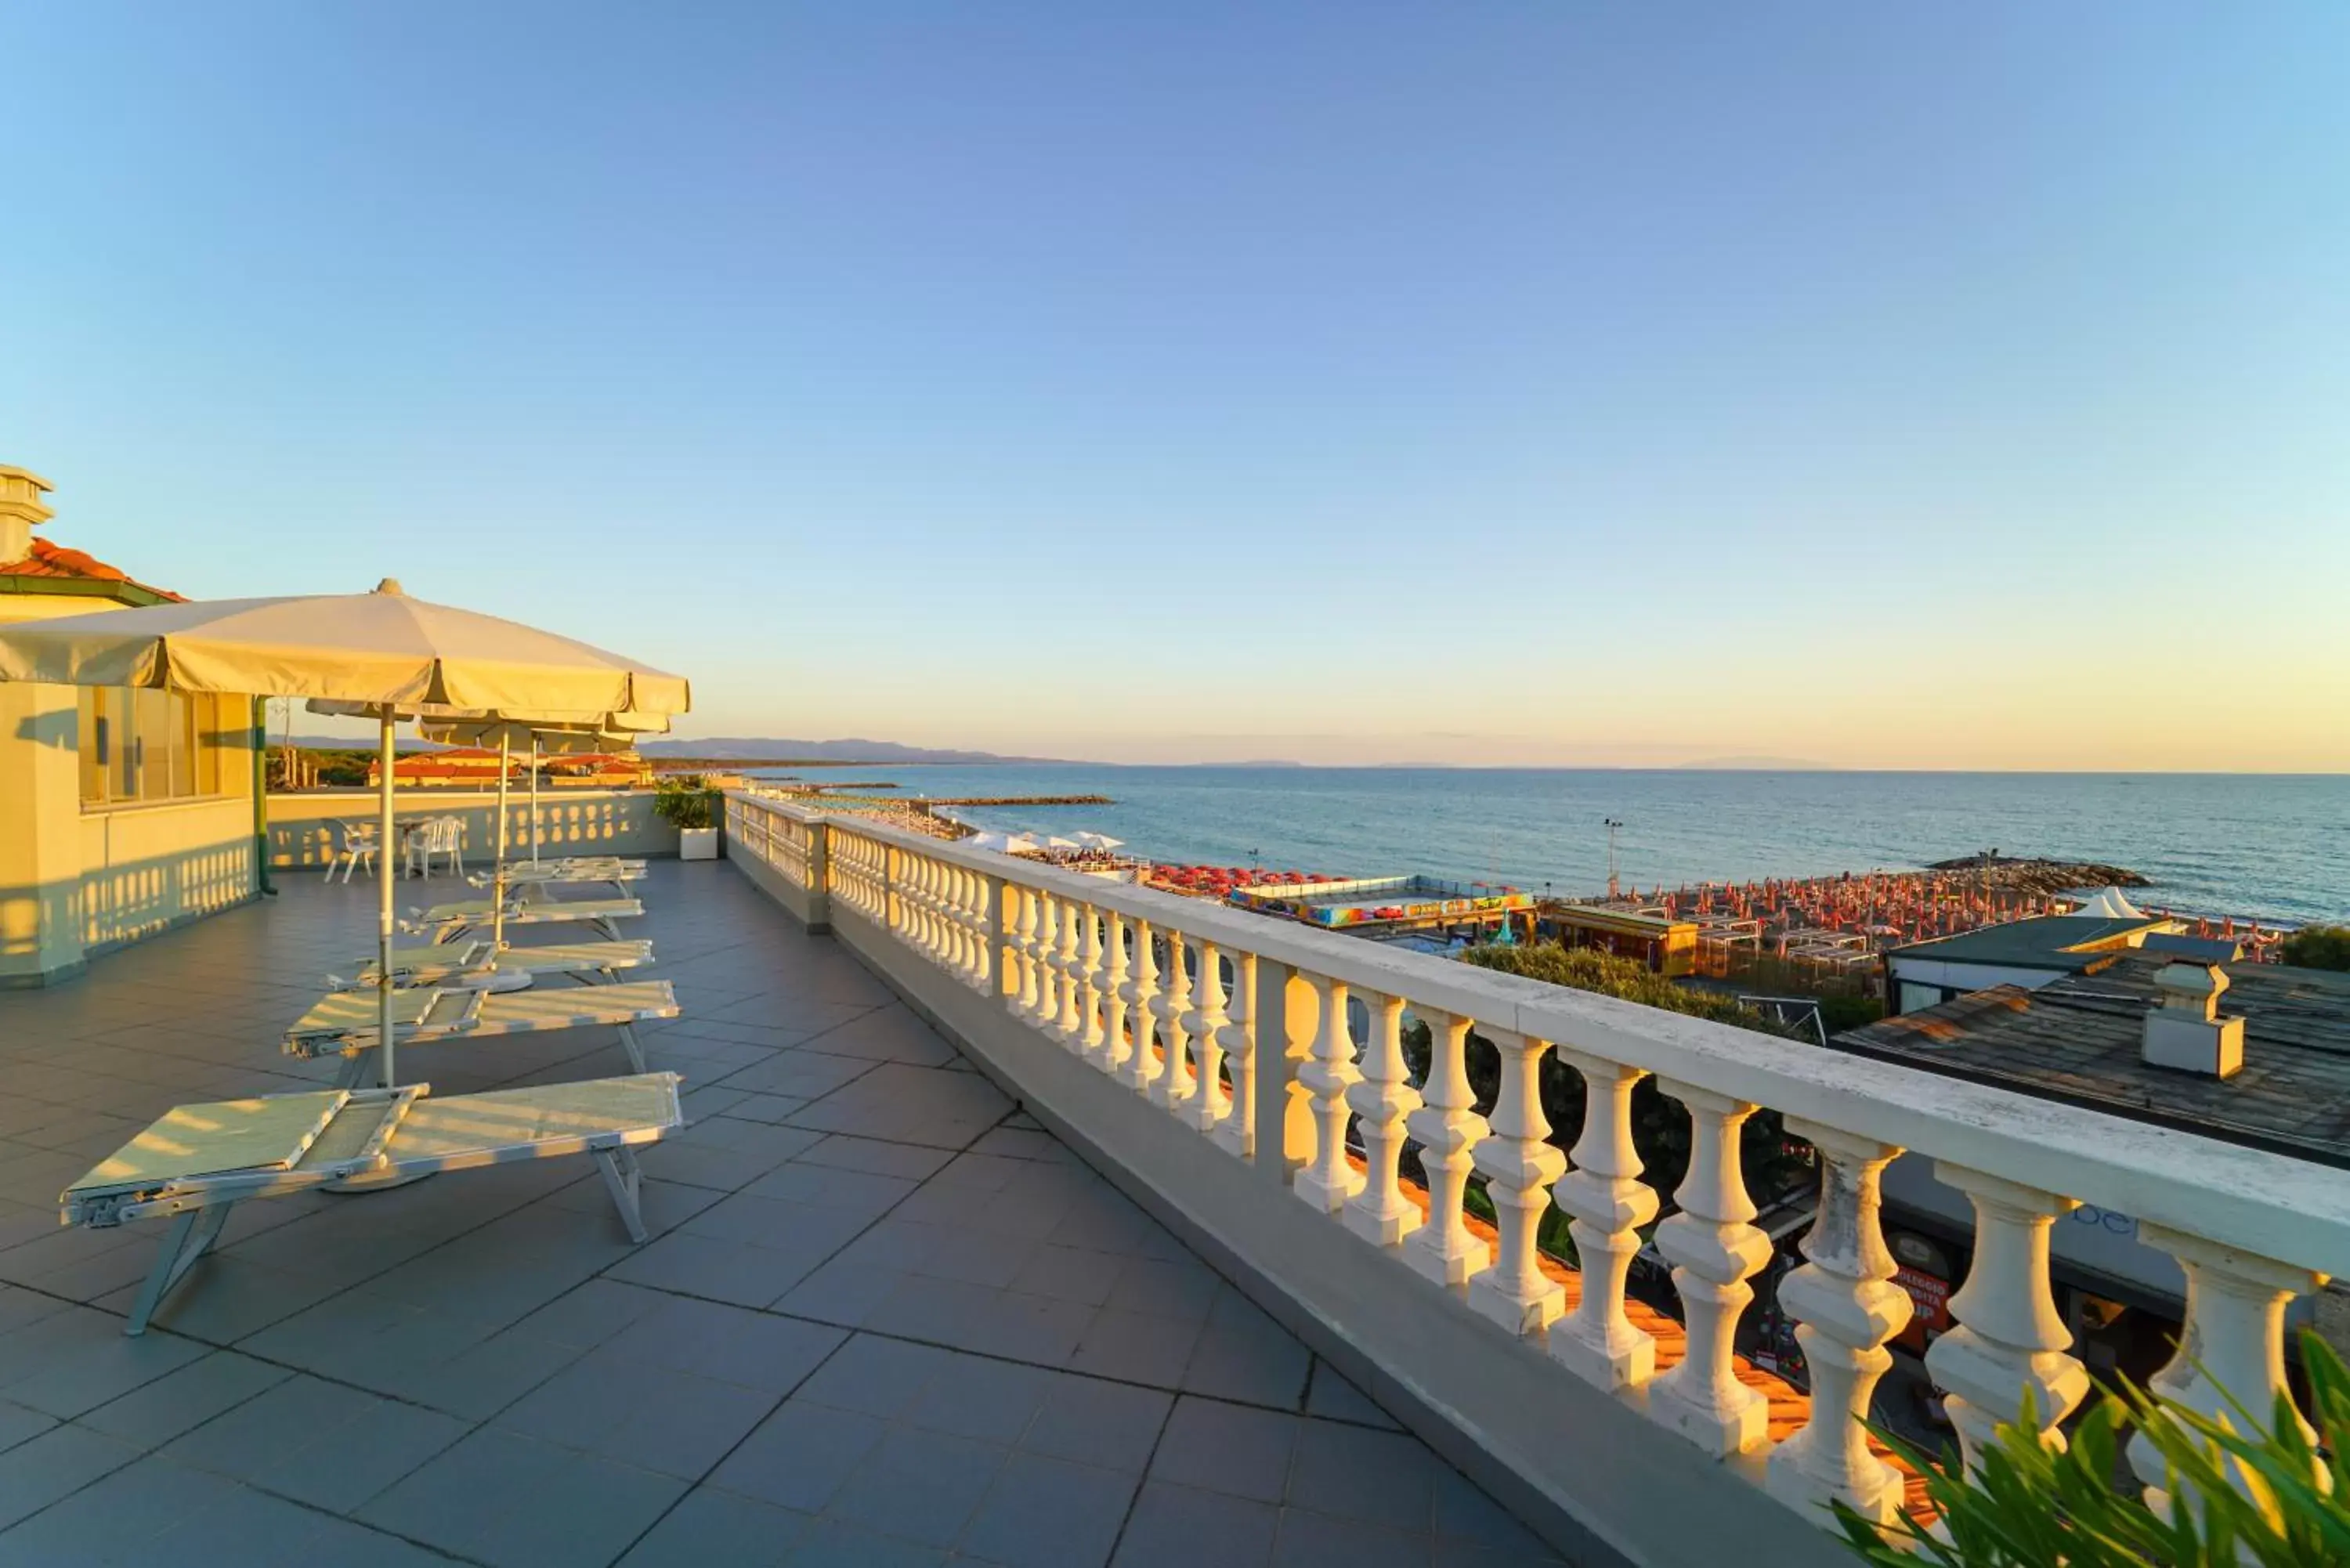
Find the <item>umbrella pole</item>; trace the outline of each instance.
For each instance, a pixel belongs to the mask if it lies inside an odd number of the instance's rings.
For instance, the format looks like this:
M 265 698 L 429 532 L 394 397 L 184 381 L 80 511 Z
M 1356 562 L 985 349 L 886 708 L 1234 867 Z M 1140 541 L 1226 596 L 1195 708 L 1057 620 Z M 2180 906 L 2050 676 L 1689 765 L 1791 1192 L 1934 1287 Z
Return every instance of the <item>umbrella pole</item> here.
M 539 862 L 540 825 L 539 799 L 540 739 L 534 731 L 532 745 L 530 791 L 531 831 L 531 861 L 535 867 Z
M 508 827 L 508 815 L 510 735 L 501 727 L 500 737 L 500 774 L 498 786 L 493 887 L 493 926 L 494 951 L 503 950 L 504 898 L 505 894 L 504 855 Z
M 396 715 L 388 706 L 380 716 L 380 775 L 379 839 L 379 979 L 380 1055 L 382 1085 L 387 1088 L 394 1086 L 394 893 L 392 886 L 395 845 L 394 777 Z

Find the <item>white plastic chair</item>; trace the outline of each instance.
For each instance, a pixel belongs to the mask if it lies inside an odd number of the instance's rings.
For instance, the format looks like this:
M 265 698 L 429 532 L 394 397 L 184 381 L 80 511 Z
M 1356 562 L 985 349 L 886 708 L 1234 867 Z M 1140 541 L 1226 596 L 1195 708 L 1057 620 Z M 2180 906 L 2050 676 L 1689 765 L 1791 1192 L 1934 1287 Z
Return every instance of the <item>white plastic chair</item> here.
M 334 824 L 338 834 L 338 846 L 330 857 L 328 877 L 331 880 L 338 864 L 342 866 L 344 882 L 348 883 L 362 859 L 366 861 L 371 875 L 375 874 L 379 842 L 376 824 L 338 820 Z
M 456 817 L 445 816 L 426 819 L 411 831 L 406 839 L 406 868 L 409 875 L 419 875 L 429 879 L 434 855 L 445 855 L 455 872 L 462 875 L 464 869 L 462 853 L 463 821 Z

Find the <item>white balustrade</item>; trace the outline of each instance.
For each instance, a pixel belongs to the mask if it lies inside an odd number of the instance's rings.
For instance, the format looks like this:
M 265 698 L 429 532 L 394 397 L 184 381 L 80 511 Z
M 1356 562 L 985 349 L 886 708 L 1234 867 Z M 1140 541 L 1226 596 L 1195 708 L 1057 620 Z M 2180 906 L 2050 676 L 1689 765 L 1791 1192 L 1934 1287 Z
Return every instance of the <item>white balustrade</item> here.
M 1036 894 L 1038 915 L 1035 943 L 1033 966 L 1037 981 L 1037 993 L 1034 1007 L 1034 1019 L 1048 1032 L 1056 1028 L 1059 1017 L 1062 977 L 1057 967 L 1057 946 L 1061 903 L 1049 890 Z
M 1098 1054 L 1104 1039 L 1103 997 L 1101 987 L 1103 952 L 1101 911 L 1088 903 L 1081 908 L 1083 947 L 1077 962 L 1080 985 L 1078 1029 L 1072 1048 L 1089 1059 Z
M 1641 1244 L 1638 1228 L 1654 1219 L 1659 1206 L 1655 1192 L 1638 1179 L 1642 1168 L 1632 1143 L 1630 1106 L 1633 1091 L 1643 1072 L 1561 1046 L 1557 1055 L 1579 1073 L 1586 1086 L 1584 1132 L 1571 1153 L 1572 1168 L 1553 1185 L 1554 1199 L 1570 1218 L 1569 1231 L 1581 1262 L 1581 1296 L 1575 1312 L 1551 1327 L 1547 1342 L 1552 1355 L 1587 1380 L 1607 1389 L 1640 1386 L 1654 1375 L 1655 1347 L 1653 1338 L 1630 1322 L 1624 1309 L 1625 1285 L 1629 1267 Z
M 1072 1052 L 1081 1048 L 1082 1023 L 1079 1005 L 1081 940 L 1077 927 L 1085 907 L 1072 899 L 1055 899 L 1059 909 L 1058 946 L 1054 966 L 1060 979 L 1057 1012 L 1053 1018 L 1054 1031 Z
M 1105 1073 L 1118 1074 L 1124 1066 L 1130 1049 L 1128 1022 L 1131 1003 L 1129 971 L 1128 919 L 1123 912 L 1112 909 L 1107 914 L 1102 1003 L 1103 1030 L 1099 1047 L 1092 1058 L 1095 1065 Z
M 1975 1212 L 1975 1246 L 1967 1279 L 1947 1304 L 1958 1325 L 1939 1337 L 1927 1352 L 1928 1368 L 1947 1395 L 1946 1407 L 1960 1438 L 1963 1463 L 1973 1469 L 1999 1425 L 2021 1421 L 2026 1390 L 2032 1396 L 2040 1441 L 2053 1449 L 2064 1446 L 2059 1425 L 2085 1397 L 2090 1383 L 2082 1364 L 2066 1352 L 2072 1338 L 2053 1298 L 2048 1268 L 2052 1222 L 2078 1206 L 2073 1200 L 1942 1161 L 1935 1168 L 1939 1180 L 1966 1193 Z
M 1420 1146 L 1420 1161 L 1431 1203 L 1427 1223 L 1409 1239 L 1405 1260 L 1425 1276 L 1445 1286 L 1460 1286 L 1489 1265 L 1491 1248 L 1469 1231 L 1463 1220 L 1463 1199 L 1477 1145 L 1489 1133 L 1486 1120 L 1474 1113 L 1474 1097 L 1466 1069 L 1466 1042 L 1471 1021 L 1458 1014 L 1430 1011 L 1423 1015 L 1430 1029 L 1430 1059 L 1420 1106 L 1407 1114 L 1407 1131 Z
M 1675 1195 L 1679 1210 L 1659 1225 L 1655 1242 L 1670 1264 L 1686 1318 L 1683 1361 L 1650 1385 L 1650 1410 L 1667 1426 L 1717 1456 L 1759 1449 L 1766 1438 L 1768 1401 L 1734 1375 L 1733 1346 L 1737 1323 L 1754 1294 L 1747 1282 L 1767 1263 L 1773 1251 L 1769 1238 L 1752 1222 L 1759 1213 L 1745 1187 L 1740 1158 L 1742 1129 L 1757 1106 L 1675 1081 L 1659 1080 L 1660 1091 L 1682 1104 L 1692 1120 L 1689 1170 Z
M 1253 953 L 1239 951 L 1231 954 L 1234 981 L 1227 1003 L 1227 1021 L 1214 1030 L 1215 1046 L 1228 1068 L 1232 1086 L 1210 1134 L 1219 1147 L 1246 1161 L 1254 1159 L 1256 1133 L 1257 1047 L 1253 1028 L 1257 959 Z
M 1357 1117 L 1367 1168 L 1362 1187 L 1347 1203 L 1343 1215 L 1349 1229 L 1380 1246 L 1397 1246 L 1424 1223 L 1421 1210 L 1402 1191 L 1399 1171 L 1409 1115 L 1420 1106 L 1420 1096 L 1410 1085 L 1401 1042 L 1402 996 L 1367 992 L 1363 999 L 1369 1015 L 1370 1039 L 1363 1054 L 1360 1077 L 1345 1090 L 1346 1100 Z
M 1966 1463 L 2032 1400 L 2042 1440 L 2053 1444 L 2086 1386 L 2052 1293 L 2051 1230 L 2080 1200 L 2141 1216 L 2140 1240 L 2178 1258 L 2188 1277 L 2187 1334 L 2155 1388 L 2191 1408 L 2240 1424 L 2228 1393 L 2264 1417 L 2282 1388 L 2286 1304 L 2350 1262 L 2350 1196 L 2302 1162 L 2077 1111 L 2052 1121 L 2043 1104 L 2009 1093 L 1503 977 L 909 835 L 885 825 L 734 794 L 725 821 L 743 849 L 873 929 L 993 997 L 1016 1019 L 1202 1133 L 1201 1160 L 1270 1158 L 1298 1199 L 1515 1335 L 1541 1338 L 1562 1376 L 1641 1396 L 1624 1404 L 1625 1420 L 1652 1419 L 1712 1456 L 1754 1456 L 1766 1490 L 1826 1526 L 1831 1498 L 1882 1521 L 1901 1506 L 1901 1474 L 1872 1451 L 1862 1423 L 1910 1309 L 1879 1228 L 1881 1172 L 1906 1147 L 1917 1149 L 1974 1209 L 1973 1260 L 1926 1365 L 1944 1390 Z M 1772 1251 L 1741 1169 L 1742 1133 L 1765 1105 L 1818 1151 L 1819 1200 L 1798 1267 L 1777 1286 L 1810 1371 L 1808 1409 L 1800 1428 L 1773 1449 L 1761 1381 L 1733 1355 L 1737 1329 Z M 1627 1272 L 1659 1207 L 1632 1141 L 1633 1090 L 1649 1073 L 1690 1117 L 1690 1161 L 1671 1215 L 1653 1231 L 1681 1305 L 1679 1361 L 1656 1376 L 1657 1344 L 1627 1311 Z M 1540 1084 L 1552 1041 L 1587 1094 L 1571 1168 L 1542 1112 Z M 1553 1203 L 1567 1217 L 1581 1274 L 1574 1312 L 1537 1243 Z M 1492 1043 L 1501 1069 L 1495 1104 L 1481 1116 L 1469 1075 L 1471 1037 Z M 1282 1148 L 1256 1149 L 1260 1094 L 1299 1106 Z M 1415 1089 L 1401 1048 L 1407 1013 L 1430 1026 L 1429 1071 Z M 1496 1219 L 1491 1245 L 1471 1230 L 1465 1209 L 1477 1179 Z M 1306 989 L 1319 1006 L 1310 1043 L 1296 1046 Z M 1357 1041 L 1349 998 L 1366 1005 L 1368 1035 Z M 1427 1207 L 1407 1189 L 1414 1145 Z M 1259 964 L 1274 965 L 1275 995 L 1259 997 Z M 1350 1121 L 1360 1130 L 1361 1169 L 1346 1142 Z M 2158 1507 L 2164 1477 L 2140 1471 Z
M 1839 1500 L 1867 1519 L 1889 1522 L 1901 1501 L 1900 1474 L 1869 1450 L 1865 1427 L 1874 1386 L 1892 1364 L 1886 1344 L 1907 1324 L 1912 1310 L 1908 1293 L 1892 1282 L 1896 1268 L 1882 1235 L 1879 1221 L 1881 1173 L 1900 1147 L 1791 1117 L 1786 1129 L 1815 1145 L 1821 1165 L 1820 1196 L 1814 1220 L 1800 1246 L 1806 1262 L 1778 1284 L 1778 1303 L 1800 1324 L 1795 1334 L 1810 1373 L 1810 1410 L 1804 1426 L 1771 1453 L 1767 1472 L 1771 1490 L 1827 1528 L 1835 1528 L 1827 1502 Z
M 1539 1064 L 1550 1043 L 1515 1031 L 1487 1030 L 1501 1057 L 1500 1086 L 1488 1136 L 1474 1146 L 1473 1168 L 1486 1179 L 1486 1193 L 1496 1212 L 1497 1255 L 1492 1267 L 1471 1280 L 1470 1305 L 1514 1334 L 1526 1335 L 1544 1329 L 1563 1310 L 1563 1287 L 1549 1280 L 1540 1268 L 1537 1242 L 1540 1219 L 1550 1204 L 1550 1185 L 1564 1173 L 1565 1157 L 1546 1140 L 1551 1129 L 1539 1103 Z
M 1362 1187 L 1365 1179 L 1348 1159 L 1345 1138 L 1350 1110 L 1346 1093 L 1360 1077 L 1347 1011 L 1348 985 L 1322 974 L 1306 976 L 1319 1001 L 1319 1026 L 1312 1052 L 1296 1075 L 1307 1093 L 1316 1139 L 1312 1157 L 1293 1179 L 1292 1192 L 1311 1205 L 1336 1215 Z
M 1161 1068 L 1149 1087 L 1152 1103 L 1179 1111 L 1188 1104 L 1197 1083 L 1189 1054 L 1190 1033 L 1185 1023 L 1191 998 L 1191 978 L 1185 936 L 1171 929 L 1164 929 L 1169 959 L 1162 977 L 1165 982 L 1152 1006 L 1164 1050 Z
M 1160 1061 L 1154 1045 L 1156 1024 L 1155 1005 L 1159 993 L 1151 921 L 1139 918 L 1133 922 L 1133 954 L 1129 978 L 1119 992 L 1132 1019 L 1129 1048 L 1118 1073 L 1119 1080 L 1139 1093 L 1147 1093 L 1160 1070 Z
M 2275 1395 L 2287 1390 L 2282 1349 L 2285 1309 L 2294 1296 L 2318 1289 L 2324 1278 L 2314 1272 L 2164 1227 L 2141 1223 L 2138 1240 L 2173 1255 L 2187 1276 L 2186 1319 L 2174 1358 L 2149 1381 L 2149 1390 L 2212 1421 L 2240 1431 L 2270 1427 Z M 2134 1436 L 2125 1453 L 2145 1490 L 2148 1505 L 2167 1512 L 2170 1501 L 2163 1491 L 2164 1473 L 2159 1457 L 2142 1436 Z M 2274 1502 L 2267 1487 L 2230 1459 L 2227 1471 L 2239 1490 L 2272 1508 Z M 2303 1434 L 2314 1438 L 2303 1419 Z
M 1013 947 L 1015 955 L 1015 987 L 1011 1003 L 1016 1012 L 1033 1017 L 1039 1012 L 1038 940 L 1039 905 L 1044 896 L 1026 883 L 1006 883 L 1007 891 L 1016 903 L 1017 914 Z
M 1199 943 L 1197 966 L 1193 980 L 1191 1004 L 1181 1023 L 1193 1046 L 1197 1075 L 1196 1088 L 1185 1104 L 1188 1123 L 1201 1132 L 1212 1135 L 1231 1113 L 1232 1100 L 1223 1082 L 1225 1059 L 1230 1041 L 1231 1020 L 1221 950 L 1213 941 L 1203 940 Z

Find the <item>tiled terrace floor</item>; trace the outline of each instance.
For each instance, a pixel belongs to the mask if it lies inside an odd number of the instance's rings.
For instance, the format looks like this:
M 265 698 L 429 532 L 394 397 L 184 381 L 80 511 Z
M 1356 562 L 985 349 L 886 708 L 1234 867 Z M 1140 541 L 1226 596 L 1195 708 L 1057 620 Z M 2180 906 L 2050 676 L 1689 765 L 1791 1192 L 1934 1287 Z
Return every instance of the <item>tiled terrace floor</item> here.
M 649 1245 L 629 1247 L 588 1161 L 550 1161 L 443 1177 L 386 1193 L 250 1203 L 141 1341 L 121 1336 L 122 1311 L 151 1262 L 161 1220 L 98 1232 L 57 1229 L 56 1193 L 172 1103 L 308 1086 L 334 1071 L 278 1054 L 282 1027 L 371 944 L 373 888 L 288 876 L 283 896 L 99 961 L 68 986 L 0 999 L 0 1564 L 380 1568 L 453 1561 L 506 1565 L 995 1563 L 1009 1565 L 1499 1564 L 1553 1561 L 1516 1523 L 1036 1126 L 830 940 L 807 937 L 726 866 L 655 863 L 645 920 L 686 1014 L 645 1038 L 654 1064 L 686 1075 L 691 1130 L 646 1156 Z M 402 1075 L 452 1092 L 628 1070 L 602 1030 L 404 1051 Z

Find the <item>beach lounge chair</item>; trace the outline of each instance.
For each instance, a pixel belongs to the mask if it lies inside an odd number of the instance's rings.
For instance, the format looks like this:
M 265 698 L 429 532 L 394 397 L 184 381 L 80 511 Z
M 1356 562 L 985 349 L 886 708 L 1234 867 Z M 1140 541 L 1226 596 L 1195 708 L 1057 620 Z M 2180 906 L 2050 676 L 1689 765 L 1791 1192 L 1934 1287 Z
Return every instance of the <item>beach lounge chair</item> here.
M 585 984 L 618 981 L 619 971 L 654 962 L 653 945 L 649 939 L 549 943 L 531 947 L 497 949 L 488 939 L 468 938 L 453 941 L 395 946 L 392 956 L 395 986 L 439 984 L 454 990 L 494 975 L 525 974 L 535 979 L 561 974 Z M 356 986 L 373 988 L 378 974 L 376 954 L 370 953 L 356 961 Z
M 521 898 L 509 899 L 504 923 L 508 927 L 557 923 L 588 922 L 607 940 L 620 940 L 615 921 L 643 916 L 642 902 L 633 898 L 579 899 L 549 899 Z M 434 941 L 448 942 L 490 927 L 494 907 L 488 898 L 444 903 L 427 909 L 411 929 L 430 932 Z
M 675 1073 L 657 1073 L 433 1098 L 424 1084 L 392 1089 L 317 1091 L 176 1107 L 76 1182 L 60 1197 L 64 1222 L 104 1229 L 148 1216 L 174 1218 L 125 1329 L 129 1335 L 142 1334 L 154 1311 L 212 1246 L 237 1202 L 319 1189 L 332 1183 L 366 1186 L 518 1161 L 588 1154 L 594 1158 L 632 1242 L 646 1241 L 636 1147 L 660 1140 L 683 1127 Z
M 472 1043 L 507 1035 L 602 1025 L 613 1026 L 634 1070 L 646 1071 L 636 1023 L 674 1018 L 681 1012 L 671 981 L 644 981 L 607 985 L 499 991 L 422 984 L 393 992 L 395 1041 L 400 1046 L 442 1042 Z M 373 990 L 330 992 L 288 1029 L 284 1042 L 286 1054 L 311 1058 L 339 1053 L 347 1058 L 341 1083 L 346 1087 L 365 1082 L 379 1045 L 379 996 Z
M 503 874 L 507 886 L 517 888 L 536 888 L 568 885 L 606 885 L 611 887 L 615 894 L 625 897 L 628 884 L 644 879 L 649 872 L 643 859 L 624 859 L 614 857 L 576 857 L 536 863 L 518 863 L 506 866 Z M 491 878 L 476 875 L 473 879 L 476 886 L 488 886 Z

